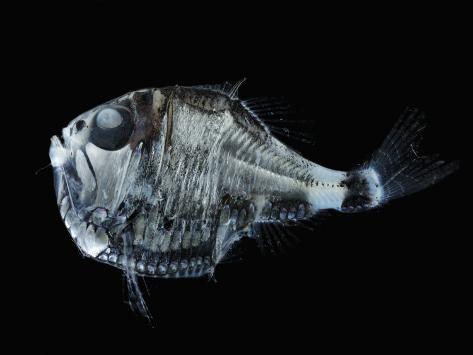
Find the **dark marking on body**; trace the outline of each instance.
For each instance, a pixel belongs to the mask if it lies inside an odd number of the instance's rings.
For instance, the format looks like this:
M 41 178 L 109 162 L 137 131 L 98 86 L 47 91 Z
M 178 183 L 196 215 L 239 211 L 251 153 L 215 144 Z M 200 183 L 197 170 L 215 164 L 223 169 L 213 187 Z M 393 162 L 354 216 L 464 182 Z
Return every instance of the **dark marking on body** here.
M 130 138 L 129 143 L 130 149 L 134 150 L 142 141 L 145 147 L 149 148 L 153 139 L 159 131 L 156 127 L 160 126 L 152 123 L 158 118 L 155 116 L 153 117 L 152 107 L 153 95 L 154 90 L 150 89 L 143 92 L 135 93 L 133 97 L 138 99 L 135 104 L 131 105 L 129 100 L 125 100 L 119 104 L 124 105 L 128 104 L 129 109 L 133 111 L 135 114 L 134 130 Z M 151 120 L 145 118 L 150 116 L 154 118 Z
M 174 97 L 175 91 L 173 91 L 170 96 L 167 103 L 166 113 L 167 119 L 166 131 L 165 142 L 165 146 L 164 146 L 167 151 L 171 145 L 171 139 L 173 127 L 174 104 Z
M 363 175 L 356 171 L 353 171 L 347 174 L 347 178 L 341 182 L 341 185 L 346 186 L 348 190 L 347 196 L 345 198 L 342 204 L 342 210 L 345 212 L 358 212 L 362 209 L 366 208 L 372 203 L 372 199 L 369 195 L 368 181 L 366 179 Z

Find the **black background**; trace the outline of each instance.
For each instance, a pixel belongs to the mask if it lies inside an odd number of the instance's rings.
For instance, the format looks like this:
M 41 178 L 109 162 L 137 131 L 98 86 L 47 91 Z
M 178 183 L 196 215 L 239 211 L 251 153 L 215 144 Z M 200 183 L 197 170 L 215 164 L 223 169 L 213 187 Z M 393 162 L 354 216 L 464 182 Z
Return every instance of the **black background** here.
M 162 5 L 99 2 L 92 6 L 30 8 L 30 16 L 12 30 L 24 31 L 16 45 L 23 70 L 19 80 L 28 98 L 22 105 L 33 111 L 28 121 L 28 157 L 36 212 L 30 227 L 27 249 L 37 258 L 23 265 L 19 295 L 25 312 L 20 321 L 38 328 L 70 329 L 71 333 L 100 335 L 109 330 L 156 330 L 156 341 L 170 342 L 169 334 L 183 340 L 188 334 L 201 336 L 202 346 L 223 335 L 233 339 L 228 345 L 256 336 L 264 341 L 320 344 L 360 346 L 404 347 L 411 340 L 420 348 L 426 344 L 450 346 L 461 333 L 455 317 L 463 312 L 459 302 L 465 282 L 460 276 L 464 266 L 460 255 L 465 239 L 459 205 L 465 197 L 459 178 L 461 171 L 435 187 L 392 203 L 380 210 L 356 215 L 334 215 L 319 224 L 313 232 L 303 232 L 303 245 L 287 255 L 272 257 L 249 256 L 245 262 L 218 267 L 215 282 L 206 280 L 149 280 L 147 300 L 156 319 L 154 329 L 125 305 L 123 276 L 115 269 L 81 257 L 62 223 L 56 208 L 50 168 L 34 176 L 34 170 L 48 163 L 49 140 L 75 116 L 110 99 L 136 89 L 174 85 L 192 85 L 248 78 L 239 93 L 243 99 L 259 96 L 285 96 L 303 111 L 302 117 L 313 122 L 299 128 L 314 137 L 315 146 L 285 139 L 305 156 L 327 167 L 348 170 L 361 163 L 379 145 L 406 105 L 415 105 L 426 113 L 429 123 L 424 146 L 426 152 L 440 152 L 445 159 L 460 159 L 460 152 L 466 150 L 460 135 L 465 128 L 460 107 L 465 104 L 464 84 L 462 26 L 458 13 L 437 9 L 333 7 L 270 7 L 257 11 L 256 5 L 218 4 L 210 9 L 182 4 L 172 8 Z

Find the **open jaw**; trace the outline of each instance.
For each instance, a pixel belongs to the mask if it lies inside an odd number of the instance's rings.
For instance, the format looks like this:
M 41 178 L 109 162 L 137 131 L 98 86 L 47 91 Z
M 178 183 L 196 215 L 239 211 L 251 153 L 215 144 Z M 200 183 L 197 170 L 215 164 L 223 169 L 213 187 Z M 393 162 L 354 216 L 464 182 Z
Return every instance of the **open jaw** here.
M 84 213 L 84 209 L 74 205 L 74 199 L 70 195 L 75 193 L 74 187 L 71 191 L 71 184 L 77 184 L 73 177 L 68 176 L 68 170 L 64 168 L 64 164 L 54 164 L 53 167 L 55 187 L 60 215 L 73 240 L 83 255 L 123 270 L 127 272 L 131 272 L 141 276 L 173 278 L 178 277 L 200 277 L 212 271 L 212 260 L 207 256 L 196 256 L 184 261 L 174 260 L 170 253 L 162 253 L 158 250 L 152 252 L 143 242 L 143 238 L 135 238 L 135 229 L 137 224 L 132 220 L 128 220 L 105 227 L 99 223 L 103 218 L 99 215 L 107 214 L 107 210 L 103 208 L 96 208 L 90 213 Z
M 120 228 L 121 233 L 112 234 L 109 230 L 81 219 L 72 205 L 64 175 L 64 174 L 55 170 L 55 174 L 61 174 L 57 177 L 62 183 L 55 185 L 61 188 L 57 190 L 58 204 L 61 217 L 75 243 L 83 255 L 107 264 L 142 276 L 171 278 L 180 277 L 201 277 L 212 270 L 210 257 L 195 257 L 186 262 L 172 261 L 168 256 L 164 257 L 158 251 L 152 252 L 143 246 L 134 244 L 132 223 Z
M 82 189 L 82 185 L 71 165 L 71 156 L 58 137 L 54 136 L 51 140 L 50 155 L 54 178 L 54 185 L 59 209 L 61 217 L 69 232 L 74 241 L 84 255 L 89 257 L 96 258 L 108 248 L 109 244 L 109 237 L 107 231 L 103 228 L 88 222 L 81 216 L 80 209 L 74 201 L 78 201 L 77 197 L 72 199 L 71 194 L 77 194 Z
M 109 247 L 109 240 L 108 233 L 104 228 L 96 226 L 92 223 L 84 221 L 78 214 L 70 196 L 67 180 L 64 172 L 61 167 L 54 167 L 54 173 L 57 201 L 61 217 L 69 232 L 74 241 L 84 255 L 94 258 L 96 258 Z

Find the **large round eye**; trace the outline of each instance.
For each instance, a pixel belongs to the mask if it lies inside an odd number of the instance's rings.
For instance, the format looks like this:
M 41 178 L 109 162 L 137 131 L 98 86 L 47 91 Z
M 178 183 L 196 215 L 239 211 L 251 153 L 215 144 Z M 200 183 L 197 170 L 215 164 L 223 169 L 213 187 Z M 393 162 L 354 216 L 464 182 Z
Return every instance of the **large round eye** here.
M 133 131 L 133 122 L 129 110 L 124 107 L 120 107 L 109 107 L 101 109 L 95 116 L 93 120 L 90 141 L 96 146 L 105 150 L 117 150 L 123 147 L 128 141 Z

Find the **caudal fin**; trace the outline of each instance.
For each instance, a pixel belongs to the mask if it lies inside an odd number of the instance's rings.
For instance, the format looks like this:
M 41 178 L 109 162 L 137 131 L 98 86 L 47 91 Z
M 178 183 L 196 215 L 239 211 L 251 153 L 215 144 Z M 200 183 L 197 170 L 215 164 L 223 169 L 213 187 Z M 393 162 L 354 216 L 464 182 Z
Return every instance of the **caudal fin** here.
M 426 127 L 424 115 L 417 110 L 408 108 L 395 125 L 380 147 L 373 155 L 367 165 L 369 170 L 375 172 L 379 181 L 379 204 L 408 195 L 424 189 L 438 182 L 459 168 L 459 161 L 447 162 L 438 159 L 438 155 L 430 155 L 428 156 L 420 155 L 417 150 L 421 139 L 422 132 Z
M 426 128 L 424 117 L 417 109 L 407 109 L 395 125 L 378 150 L 374 152 L 371 159 L 360 169 L 349 172 L 345 182 L 348 188 L 341 210 L 345 212 L 358 212 L 379 206 L 393 200 L 422 190 L 438 182 L 459 168 L 459 161 L 447 162 L 438 159 L 437 155 L 424 156 L 417 151 L 421 138 L 422 131 Z

